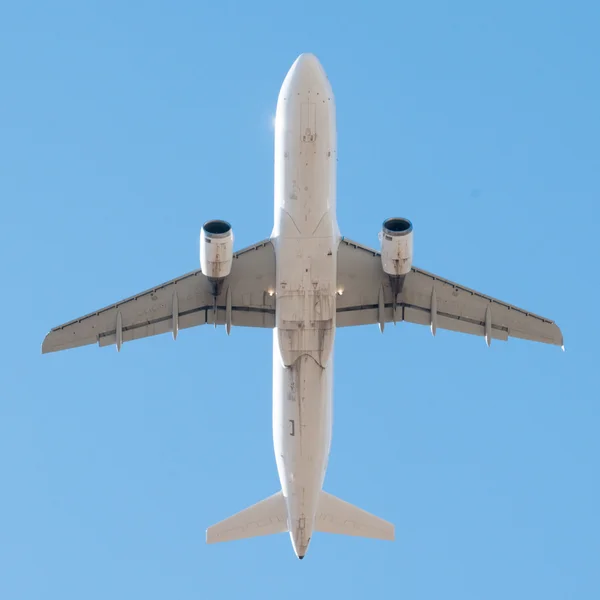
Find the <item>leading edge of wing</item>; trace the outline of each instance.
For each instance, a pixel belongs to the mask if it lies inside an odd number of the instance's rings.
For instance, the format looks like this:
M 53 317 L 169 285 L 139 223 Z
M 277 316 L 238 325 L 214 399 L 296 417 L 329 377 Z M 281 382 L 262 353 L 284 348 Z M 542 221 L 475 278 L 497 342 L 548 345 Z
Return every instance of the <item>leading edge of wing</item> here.
M 564 351 L 564 342 L 562 332 L 555 321 L 497 299 L 462 285 L 457 284 L 451 281 L 424 270 L 412 266 L 411 272 L 432 279 L 432 282 L 439 281 L 444 284 L 452 286 L 458 290 L 465 292 L 490 302 L 495 303 L 509 310 L 518 312 L 524 316 L 536 319 L 546 324 L 555 326 L 558 331 L 560 339 L 552 343 L 561 346 Z M 341 242 L 348 246 L 361 250 L 374 256 L 381 256 L 380 252 L 374 249 L 354 241 L 347 238 L 342 238 Z
M 53 334 L 56 334 L 71 326 L 79 324 L 91 318 L 98 317 L 103 313 L 115 309 L 128 303 L 146 297 L 144 296 L 153 295 L 160 290 L 184 281 L 193 277 L 202 276 L 202 271 L 198 269 L 185 274 L 136 294 L 112 304 L 60 325 L 51 329 L 46 335 L 42 343 L 42 354 L 73 348 L 95 343 L 99 340 L 96 334 L 92 336 L 78 340 L 76 343 L 71 343 L 67 345 L 53 342 Z M 267 239 L 242 249 L 234 254 L 234 258 L 238 258 L 242 255 L 260 248 L 271 243 L 271 239 Z M 198 307 L 198 312 L 213 307 L 208 305 Z

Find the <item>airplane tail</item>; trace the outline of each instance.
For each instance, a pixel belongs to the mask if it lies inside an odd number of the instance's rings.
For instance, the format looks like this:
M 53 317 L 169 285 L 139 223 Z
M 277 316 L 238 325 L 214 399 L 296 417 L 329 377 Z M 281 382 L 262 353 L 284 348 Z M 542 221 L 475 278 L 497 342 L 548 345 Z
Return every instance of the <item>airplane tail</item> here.
M 206 534 L 207 543 L 214 543 L 287 532 L 287 512 L 285 500 L 281 491 L 269 497 L 208 528 Z
M 395 529 L 393 524 L 336 497 L 322 490 L 320 497 L 317 514 L 315 520 L 314 530 L 329 533 L 393 541 L 395 536 Z
M 207 544 L 288 532 L 287 510 L 284 496 L 281 491 L 208 528 L 206 534 Z M 323 491 L 320 497 L 313 531 L 386 540 L 394 540 L 394 525 L 378 517 Z

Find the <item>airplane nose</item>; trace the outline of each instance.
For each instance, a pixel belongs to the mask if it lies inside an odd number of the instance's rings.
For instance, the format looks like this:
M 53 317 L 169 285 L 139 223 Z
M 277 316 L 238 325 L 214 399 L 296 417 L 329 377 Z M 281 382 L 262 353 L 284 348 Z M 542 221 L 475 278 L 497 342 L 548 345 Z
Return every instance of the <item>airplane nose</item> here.
M 300 54 L 292 66 L 290 70 L 295 70 L 299 72 L 303 72 L 320 73 L 324 71 L 322 66 L 318 59 L 314 54 L 310 53 L 304 53 Z
M 296 93 L 302 95 L 310 90 L 319 91 L 329 90 L 329 83 L 325 72 L 317 57 L 311 53 L 302 53 L 295 61 L 291 67 L 284 81 L 283 89 L 288 93 Z

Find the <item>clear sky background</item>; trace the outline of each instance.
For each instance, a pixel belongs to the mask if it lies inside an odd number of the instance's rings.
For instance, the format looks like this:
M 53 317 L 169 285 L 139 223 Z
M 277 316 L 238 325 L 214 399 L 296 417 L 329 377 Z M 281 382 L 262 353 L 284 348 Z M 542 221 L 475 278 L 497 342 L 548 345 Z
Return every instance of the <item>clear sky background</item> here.
M 600 6 L 597 2 L 433 0 L 426 2 L 58 2 L 4 2 L 0 11 L 0 306 L 3 317 L 0 374 L 0 599 L 11 600 L 246 598 L 399 598 L 443 600 L 596 599 L 600 597 L 600 467 L 598 367 L 600 140 Z M 124 345 L 122 352 L 93 346 L 42 357 L 41 342 L 49 328 L 197 268 L 199 227 L 209 217 L 231 220 L 238 249 L 270 235 L 273 216 L 273 118 L 279 86 L 298 53 L 316 52 L 330 77 L 337 100 L 339 141 L 338 217 L 343 234 L 375 247 L 382 220 L 404 215 L 415 223 L 415 265 L 556 320 L 563 330 L 567 351 L 515 340 L 486 347 L 483 339 L 406 324 L 379 333 L 376 326 L 337 332 L 334 437 L 326 490 L 396 523 L 397 542 L 391 543 L 316 534 L 304 562 L 296 560 L 287 535 L 206 546 L 205 527 L 279 490 L 271 438 L 271 333 L 264 331 L 200 328 Z

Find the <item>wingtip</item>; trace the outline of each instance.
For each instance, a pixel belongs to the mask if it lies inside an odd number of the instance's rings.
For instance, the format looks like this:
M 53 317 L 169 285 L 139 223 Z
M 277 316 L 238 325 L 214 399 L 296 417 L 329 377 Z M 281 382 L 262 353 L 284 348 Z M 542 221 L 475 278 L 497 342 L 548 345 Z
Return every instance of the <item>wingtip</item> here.
M 49 343 L 48 343 L 51 332 L 50 332 L 48 333 L 47 333 L 41 345 L 41 353 L 44 354 L 49 353 L 53 350 L 50 347 Z
M 41 354 L 55 353 L 68 347 L 61 344 L 62 339 L 56 335 L 56 332 L 52 329 L 45 337 L 42 343 L 41 348 Z
M 560 346 L 562 351 L 564 352 L 565 350 L 564 337 L 562 332 L 559 327 L 558 330 L 560 334 Z

